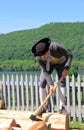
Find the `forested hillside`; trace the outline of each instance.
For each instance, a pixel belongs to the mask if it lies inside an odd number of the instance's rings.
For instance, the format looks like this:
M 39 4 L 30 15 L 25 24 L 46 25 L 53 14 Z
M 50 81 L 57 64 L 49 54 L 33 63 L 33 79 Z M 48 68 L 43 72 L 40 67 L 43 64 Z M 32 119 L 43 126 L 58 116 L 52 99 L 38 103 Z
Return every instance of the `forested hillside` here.
M 65 47 L 71 49 L 74 57 L 73 58 L 73 65 L 75 65 L 75 67 L 83 67 L 84 65 L 84 22 L 79 22 L 73 23 L 69 22 L 71 23 L 53 23 L 47 24 L 38 28 L 34 29 L 19 31 L 12 32 L 7 34 L 0 34 L 0 62 L 1 62 L 0 66 L 0 70 L 2 71 L 7 70 L 5 71 L 14 70 L 31 70 L 29 69 L 35 70 L 38 68 L 38 64 L 33 61 L 34 59 L 33 54 L 32 56 L 31 50 L 32 46 L 39 40 L 42 38 L 47 37 L 51 38 L 52 41 L 54 41 L 58 42 L 64 46 Z

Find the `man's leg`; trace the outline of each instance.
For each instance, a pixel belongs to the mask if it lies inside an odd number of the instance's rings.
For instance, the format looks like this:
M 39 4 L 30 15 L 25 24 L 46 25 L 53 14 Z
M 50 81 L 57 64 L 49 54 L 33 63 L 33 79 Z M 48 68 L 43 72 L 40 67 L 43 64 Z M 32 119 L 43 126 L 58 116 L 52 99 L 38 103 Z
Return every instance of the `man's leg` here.
M 42 69 L 41 71 L 40 78 L 39 91 L 40 104 L 42 104 L 47 95 L 46 86 L 47 82 L 46 82 Z M 47 102 L 43 107 L 39 113 L 40 115 L 45 112 L 46 112 L 46 108 L 47 110 L 46 106 Z
M 49 86 L 50 83 L 53 84 L 53 81 L 51 77 L 51 74 L 53 70 L 53 68 L 51 68 L 49 72 L 45 72 L 42 68 L 41 71 L 40 78 L 39 91 L 40 103 L 42 103 L 46 97 L 48 93 Z M 50 108 L 50 106 L 49 99 L 44 106 L 44 109 L 48 110 L 46 109 Z M 48 88 L 46 88 L 46 84 L 47 86 Z
M 63 84 L 60 83 L 60 86 L 58 88 L 59 102 L 59 112 L 64 114 L 68 114 L 67 110 L 65 108 L 65 86 L 64 88 Z
M 65 107 L 65 87 L 59 86 L 58 89 L 59 101 L 59 109 L 62 109 L 62 107 Z
M 46 90 L 46 88 L 39 87 L 39 91 L 40 103 L 42 104 L 47 95 Z
M 66 79 L 64 79 L 60 84 L 60 86 L 58 88 L 59 102 L 59 110 L 62 114 L 62 112 L 65 113 L 66 112 L 67 114 L 67 111 L 65 109 L 65 93 L 66 83 Z M 62 71 L 63 73 L 65 63 L 62 64 L 58 66 L 60 67 L 57 68 L 58 78 L 59 80 L 62 76 Z

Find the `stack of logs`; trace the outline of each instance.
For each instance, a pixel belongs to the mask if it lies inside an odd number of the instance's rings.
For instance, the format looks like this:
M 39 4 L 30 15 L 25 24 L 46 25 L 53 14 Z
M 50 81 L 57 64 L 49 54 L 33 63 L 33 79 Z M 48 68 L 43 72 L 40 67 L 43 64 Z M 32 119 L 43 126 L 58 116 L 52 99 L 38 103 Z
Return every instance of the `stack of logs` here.
M 67 114 L 68 115 L 56 113 L 45 113 L 41 115 L 43 116 L 38 118 L 40 118 L 44 121 L 33 121 L 29 118 L 33 112 L 27 111 L 23 111 L 7 110 L 0 110 L 0 130 L 18 130 L 16 129 L 21 130 L 69 130 L 69 115 Z

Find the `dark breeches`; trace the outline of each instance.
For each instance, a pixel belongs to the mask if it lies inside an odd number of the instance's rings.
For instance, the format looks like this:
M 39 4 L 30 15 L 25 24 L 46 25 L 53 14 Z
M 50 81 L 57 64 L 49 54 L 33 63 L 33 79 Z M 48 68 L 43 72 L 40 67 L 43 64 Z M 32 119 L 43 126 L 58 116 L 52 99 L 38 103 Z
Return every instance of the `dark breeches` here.
M 55 64 L 50 66 L 50 71 L 48 72 L 42 69 L 41 70 L 40 79 L 40 83 L 39 87 L 45 88 L 47 84 L 48 85 L 52 85 L 53 83 L 53 79 L 52 81 L 51 75 L 54 69 L 55 70 L 56 70 L 58 77 L 58 79 L 60 79 L 62 75 L 63 69 L 64 71 L 65 62 L 61 64 Z M 61 87 L 65 87 L 66 85 L 66 80 L 64 79 L 65 80 L 61 82 Z

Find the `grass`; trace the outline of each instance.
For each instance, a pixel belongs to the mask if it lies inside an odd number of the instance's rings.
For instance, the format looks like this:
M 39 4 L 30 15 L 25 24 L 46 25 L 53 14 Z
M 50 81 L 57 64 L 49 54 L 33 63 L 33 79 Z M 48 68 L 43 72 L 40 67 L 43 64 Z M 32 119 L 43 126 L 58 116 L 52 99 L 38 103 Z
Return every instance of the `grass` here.
M 79 129 L 84 130 L 84 122 L 78 122 L 80 121 L 74 122 L 76 121 L 71 121 L 69 125 L 70 125 L 70 128 L 81 128 Z

